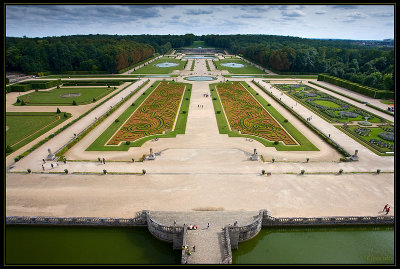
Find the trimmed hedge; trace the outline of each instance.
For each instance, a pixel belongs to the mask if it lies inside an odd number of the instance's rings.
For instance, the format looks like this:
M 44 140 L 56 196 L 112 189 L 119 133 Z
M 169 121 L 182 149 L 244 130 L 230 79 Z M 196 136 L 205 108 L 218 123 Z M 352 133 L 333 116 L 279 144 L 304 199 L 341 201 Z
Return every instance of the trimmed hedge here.
M 61 84 L 61 80 L 59 78 L 58 80 L 40 81 L 31 81 L 33 80 L 17 83 L 18 84 L 8 85 L 6 88 L 6 92 L 25 92 L 34 89 L 46 89 L 57 86 Z
M 376 99 L 385 99 L 394 98 L 394 93 L 393 91 L 381 90 L 365 86 L 346 80 L 331 76 L 323 74 L 319 74 L 317 80 L 320 81 L 324 81 L 347 89 Z

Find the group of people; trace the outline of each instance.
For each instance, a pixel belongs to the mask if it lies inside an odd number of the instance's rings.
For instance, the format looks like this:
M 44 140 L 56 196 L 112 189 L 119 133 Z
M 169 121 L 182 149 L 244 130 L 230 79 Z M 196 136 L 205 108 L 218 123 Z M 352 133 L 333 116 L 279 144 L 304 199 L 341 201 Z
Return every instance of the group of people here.
M 41 166 L 43 171 L 45 170 L 45 168 L 46 160 L 44 159 L 42 159 L 43 163 Z M 56 161 L 55 164 L 52 162 L 51 161 L 51 165 L 50 163 L 52 169 L 56 166 L 58 166 L 58 161 Z M 66 163 L 66 159 L 64 159 L 63 162 Z
M 98 158 L 98 161 L 101 163 L 105 164 L 105 158 L 102 158 L 102 160 L 99 156 Z

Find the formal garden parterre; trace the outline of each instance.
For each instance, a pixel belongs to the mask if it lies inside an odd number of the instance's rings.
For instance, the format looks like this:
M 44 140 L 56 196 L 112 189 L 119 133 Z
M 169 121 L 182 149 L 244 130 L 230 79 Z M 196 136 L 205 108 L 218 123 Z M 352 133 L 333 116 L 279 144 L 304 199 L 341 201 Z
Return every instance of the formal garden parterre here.
M 163 81 L 157 81 L 152 85 L 127 108 L 87 149 L 89 151 L 128 150 L 131 146 L 138 147 L 147 141 L 156 138 L 176 137 L 176 134 L 184 134 L 185 132 L 191 93 L 191 85 L 186 83 L 178 83 L 171 81 L 167 82 Z
M 163 57 L 161 58 L 156 60 L 150 63 L 146 64 L 142 67 L 136 69 L 132 72 L 129 74 L 167 74 L 171 73 L 175 70 L 180 70 L 184 69 L 187 63 L 187 61 L 183 61 L 179 59 L 176 59 L 167 57 Z M 166 64 L 164 63 L 168 63 L 177 64 L 169 67 L 159 67 L 160 64 Z
M 246 82 L 226 82 L 224 83 L 218 83 L 210 85 L 212 97 L 218 125 L 220 133 L 226 133 L 230 136 L 239 136 L 250 137 L 260 142 L 266 146 L 272 146 L 279 150 L 299 151 L 318 150 L 314 145 L 274 108 L 268 103 L 253 89 Z
M 394 128 L 391 122 L 363 109 L 354 106 L 342 100 L 303 84 L 274 84 L 274 86 L 284 92 L 295 100 L 304 105 L 329 122 L 335 124 L 337 128 L 362 144 L 378 155 L 392 155 L 394 150 Z
M 263 70 L 259 69 L 240 59 L 222 59 L 217 61 L 213 61 L 217 69 L 222 70 L 227 70 L 229 73 L 234 74 L 266 74 Z M 222 64 L 229 64 L 231 63 L 237 65 L 243 65 L 243 67 L 233 67 L 225 66 Z

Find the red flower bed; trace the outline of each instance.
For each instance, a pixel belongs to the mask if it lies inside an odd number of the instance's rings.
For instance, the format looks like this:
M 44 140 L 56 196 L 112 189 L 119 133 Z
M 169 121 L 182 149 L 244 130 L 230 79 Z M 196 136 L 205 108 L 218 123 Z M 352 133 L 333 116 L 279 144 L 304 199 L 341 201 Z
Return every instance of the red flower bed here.
M 140 106 L 117 132 L 108 143 L 108 145 L 117 145 L 123 141 L 134 141 L 143 137 L 156 134 L 161 134 L 166 130 L 172 130 L 179 107 L 181 99 L 186 85 L 175 83 L 161 82 L 157 87 Z
M 243 134 L 248 134 L 258 136 L 266 139 L 270 141 L 283 141 L 284 144 L 289 145 L 298 145 L 290 136 L 275 120 L 238 81 L 232 83 L 226 83 L 216 87 L 230 125 L 231 129 L 240 131 Z

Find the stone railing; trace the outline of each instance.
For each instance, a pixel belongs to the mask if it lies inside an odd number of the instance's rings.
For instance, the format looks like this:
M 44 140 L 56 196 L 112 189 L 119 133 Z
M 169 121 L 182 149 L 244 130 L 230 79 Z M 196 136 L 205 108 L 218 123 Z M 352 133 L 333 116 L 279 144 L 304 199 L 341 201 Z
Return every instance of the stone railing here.
M 246 241 L 254 237 L 258 234 L 262 227 L 264 213 L 265 211 L 264 210 L 260 210 L 258 215 L 251 223 L 244 226 L 235 226 L 237 225 L 231 226 L 226 226 L 229 232 L 230 242 L 232 250 L 233 249 L 237 249 L 238 247 L 238 243 Z
M 151 218 L 150 214 L 147 210 L 146 213 L 146 217 L 148 230 L 149 230 L 151 234 L 160 240 L 165 241 L 171 243 L 173 243 L 173 249 L 180 249 L 182 248 L 182 244 L 184 227 L 182 226 L 167 226 L 160 223 Z
M 262 227 L 273 226 L 288 226 L 311 225 L 369 225 L 390 224 L 394 224 L 394 216 L 375 216 L 353 217 L 354 216 L 344 217 L 339 216 L 337 217 L 324 217 L 302 218 L 298 217 L 294 218 L 276 218 L 269 215 L 267 211 L 264 211 L 264 215 L 262 221 Z
M 86 217 L 44 217 L 38 216 L 40 217 L 10 216 L 6 216 L 6 224 L 22 224 L 53 225 L 88 225 L 111 226 L 146 226 L 146 218 L 143 212 L 139 212 L 135 218 L 108 218 Z
M 223 236 L 224 250 L 222 264 L 232 264 L 232 249 L 230 241 L 229 231 L 228 226 L 225 226 L 223 229 Z

